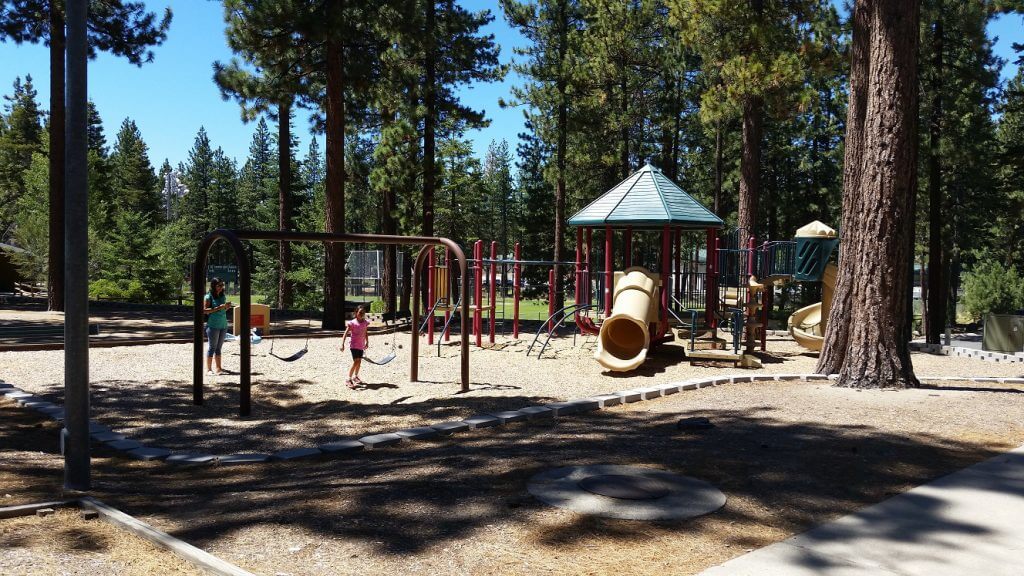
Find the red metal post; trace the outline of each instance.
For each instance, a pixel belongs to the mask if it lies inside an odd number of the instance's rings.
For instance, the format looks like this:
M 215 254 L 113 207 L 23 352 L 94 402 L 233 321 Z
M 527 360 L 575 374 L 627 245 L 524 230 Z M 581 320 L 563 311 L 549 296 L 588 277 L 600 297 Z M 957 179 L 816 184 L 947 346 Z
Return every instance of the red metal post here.
M 517 242 L 514 247 L 514 257 L 515 263 L 513 269 L 514 281 L 513 294 L 513 338 L 519 338 L 519 314 L 520 292 L 521 269 L 520 258 L 520 244 Z
M 592 228 L 587 227 L 586 232 L 586 264 L 585 269 L 586 273 L 585 296 L 588 304 L 592 302 L 593 298 L 591 282 L 592 270 L 591 264 L 592 246 Z
M 674 228 L 674 260 L 675 264 L 674 277 L 674 289 L 673 293 L 677 299 L 682 297 L 682 269 L 681 265 L 682 261 L 681 244 L 681 230 L 678 228 Z
M 451 282 L 453 269 L 451 266 L 450 250 L 446 247 L 445 252 L 445 265 L 448 272 L 445 276 L 448 283 L 447 291 L 448 295 L 448 304 L 444 314 L 446 330 L 445 328 L 444 338 L 446 342 L 450 340 L 451 335 L 449 322 L 451 313 L 451 309 L 454 305 L 452 298 Z
M 581 258 L 582 240 L 583 233 L 582 228 L 577 228 L 576 233 L 575 261 L 574 304 L 580 304 L 582 296 L 582 281 L 583 277 L 582 272 Z M 577 310 L 574 315 L 578 325 L 580 312 Z
M 605 273 L 604 314 L 607 319 L 611 314 L 613 290 L 613 273 L 612 269 L 613 265 L 613 238 L 611 226 L 605 225 Z
M 475 301 L 474 312 L 474 332 L 476 339 L 476 344 L 478 347 L 482 346 L 482 324 L 481 320 L 482 316 L 482 273 L 483 269 L 482 258 L 482 240 L 477 240 L 474 244 L 474 257 L 476 262 L 474 296 Z
M 435 257 L 436 250 L 431 249 L 428 256 L 427 303 L 429 316 L 427 322 L 427 330 L 428 344 L 433 344 L 434 332 L 434 315 L 431 309 L 437 301 L 435 297 L 436 292 L 435 289 L 436 266 Z
M 496 300 L 496 274 L 497 266 L 495 261 L 497 258 L 497 241 L 491 241 L 490 256 L 491 262 L 490 267 L 489 290 L 489 341 L 492 345 L 495 341 L 495 322 Z
M 658 335 L 659 337 L 665 334 L 668 328 L 668 312 L 669 292 L 671 284 L 671 232 L 669 226 L 665 225 L 662 231 L 662 242 L 661 279 L 662 283 L 661 296 L 661 307 L 659 320 Z
M 632 265 L 632 243 L 633 231 L 631 226 L 627 226 L 624 238 L 624 269 L 629 269 Z

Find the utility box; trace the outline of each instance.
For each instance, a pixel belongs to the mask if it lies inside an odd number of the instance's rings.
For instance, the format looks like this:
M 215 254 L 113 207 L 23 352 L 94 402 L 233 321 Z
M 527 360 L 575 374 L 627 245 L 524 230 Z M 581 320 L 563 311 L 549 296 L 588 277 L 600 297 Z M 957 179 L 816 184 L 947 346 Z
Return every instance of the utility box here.
M 838 243 L 838 235 L 835 230 L 817 220 L 797 230 L 795 237 L 796 245 L 795 266 L 793 277 L 795 281 L 820 281 L 833 251 Z
M 1006 353 L 1015 353 L 1024 351 L 1024 316 L 1005 314 L 989 314 L 985 316 L 982 346 L 983 351 L 994 351 Z
M 269 335 L 270 327 L 270 307 L 265 304 L 250 304 L 250 325 L 251 329 L 260 329 L 263 336 Z M 233 322 L 232 333 L 236 336 L 240 336 L 241 324 L 241 306 L 238 305 L 233 308 Z

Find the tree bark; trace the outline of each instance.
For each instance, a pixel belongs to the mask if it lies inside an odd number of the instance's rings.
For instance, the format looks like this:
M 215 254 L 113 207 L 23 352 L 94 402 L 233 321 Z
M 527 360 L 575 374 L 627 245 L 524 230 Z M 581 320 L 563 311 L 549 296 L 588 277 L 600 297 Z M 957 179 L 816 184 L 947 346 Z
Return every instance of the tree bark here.
M 871 42 L 867 81 L 868 95 L 865 113 L 860 181 L 861 207 L 853 224 L 860 242 L 857 251 L 846 255 L 843 274 L 851 281 L 848 352 L 840 370 L 836 386 L 862 388 L 903 388 L 917 386 L 906 338 L 909 333 L 908 301 L 913 227 L 913 204 L 917 155 L 917 59 L 919 4 L 917 0 L 875 0 L 872 5 Z
M 290 230 L 292 226 L 292 202 L 291 191 L 292 187 L 290 135 L 291 102 L 281 102 L 278 108 L 278 151 L 279 173 L 279 230 Z M 279 245 L 279 289 L 278 308 L 285 309 L 291 307 L 293 298 L 292 281 L 286 278 L 291 269 L 292 253 L 292 248 L 289 242 L 281 241 Z
M 721 217 L 721 202 L 723 178 L 723 140 L 721 124 L 721 120 L 717 120 L 715 127 L 715 145 L 714 178 L 714 189 L 713 210 L 716 216 Z
M 846 256 L 859 254 L 857 221 L 861 208 L 860 176 L 864 142 L 864 127 L 868 93 L 868 72 L 871 49 L 871 16 L 873 0 L 857 0 L 853 9 L 853 33 L 851 49 L 850 82 L 844 156 L 842 222 L 841 227 L 840 262 L 836 286 L 825 332 L 823 346 L 816 369 L 817 373 L 828 374 L 838 373 L 846 358 L 848 347 L 849 325 L 848 320 L 852 311 L 851 292 L 854 281 L 854 260 Z
M 946 257 L 943 234 L 945 220 L 943 207 L 941 158 L 940 145 L 943 113 L 942 84 L 944 74 L 943 67 L 943 47 L 944 39 L 942 15 L 942 7 L 940 2 L 932 42 L 932 99 L 929 123 L 929 147 L 928 170 L 929 212 L 928 291 L 927 312 L 925 316 L 925 331 L 926 341 L 930 344 L 938 344 L 946 321 L 947 283 L 945 276 L 945 265 Z
M 345 229 L 345 131 L 346 127 L 344 94 L 345 88 L 344 53 L 340 40 L 333 36 L 327 43 L 327 99 L 326 122 L 326 177 L 325 181 L 326 195 L 326 232 L 331 233 L 343 233 Z M 345 319 L 345 257 L 344 246 L 339 243 L 328 243 L 325 248 L 325 305 L 323 323 L 324 329 L 342 329 Z M 336 6 L 333 2 L 328 6 Z
M 763 126 L 763 99 L 757 96 L 747 97 L 744 103 L 742 116 L 743 130 L 742 136 L 741 177 L 739 191 L 739 203 L 738 226 L 746 231 L 747 236 L 757 236 L 758 208 L 758 201 L 761 189 L 760 155 Z
M 434 236 L 434 198 L 436 186 L 436 161 L 435 157 L 436 123 L 436 33 L 435 29 L 436 11 L 434 0 L 426 0 L 425 29 L 425 37 L 426 47 L 424 63 L 424 106 L 425 110 L 423 144 L 423 180 L 422 235 Z
M 556 157 L 557 171 L 555 203 L 554 242 L 553 259 L 556 263 L 562 261 L 564 248 L 565 202 L 565 173 L 566 169 L 567 127 L 567 84 L 565 64 L 568 46 L 568 18 L 566 0 L 561 0 L 559 6 L 559 27 L 558 54 L 560 63 L 557 83 L 558 99 L 558 116 Z M 558 310 L 564 306 L 560 265 L 554 264 L 554 284 L 552 288 L 555 298 L 554 308 Z
M 395 312 L 397 300 L 397 247 L 393 245 L 385 245 L 383 250 L 382 291 L 382 299 L 385 305 L 385 312 Z M 382 199 L 382 233 L 388 235 L 395 235 L 397 231 L 397 225 L 395 215 L 397 200 L 395 192 L 389 178 L 387 187 L 383 190 Z M 394 113 L 386 107 L 381 109 L 382 132 L 386 132 L 394 121 Z
M 49 133 L 49 177 L 48 188 L 49 210 L 48 265 L 47 287 L 48 309 L 54 311 L 64 311 L 65 221 L 65 32 L 65 24 L 62 7 L 55 2 L 50 2 L 49 26 L 50 42 L 49 52 L 50 60 L 50 110 Z

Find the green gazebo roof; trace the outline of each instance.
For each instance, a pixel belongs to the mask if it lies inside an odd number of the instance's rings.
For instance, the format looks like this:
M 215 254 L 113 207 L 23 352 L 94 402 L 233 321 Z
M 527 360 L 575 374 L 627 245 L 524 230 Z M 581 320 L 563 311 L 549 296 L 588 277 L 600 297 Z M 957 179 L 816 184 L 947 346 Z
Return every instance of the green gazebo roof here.
M 666 226 L 697 228 L 723 228 L 723 221 L 684 191 L 656 168 L 647 164 L 568 219 L 568 224 L 574 226 L 611 226 L 657 227 Z

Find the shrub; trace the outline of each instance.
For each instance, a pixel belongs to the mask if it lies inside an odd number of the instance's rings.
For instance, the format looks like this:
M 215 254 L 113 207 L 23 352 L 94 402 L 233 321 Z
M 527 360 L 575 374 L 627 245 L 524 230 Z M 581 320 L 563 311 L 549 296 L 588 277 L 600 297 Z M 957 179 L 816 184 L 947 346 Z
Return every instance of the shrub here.
M 963 304 L 971 318 L 978 319 L 988 313 L 1012 313 L 1024 306 L 1024 283 L 1014 267 L 1005 267 L 994 261 L 986 261 L 979 264 L 970 272 L 965 274 Z

